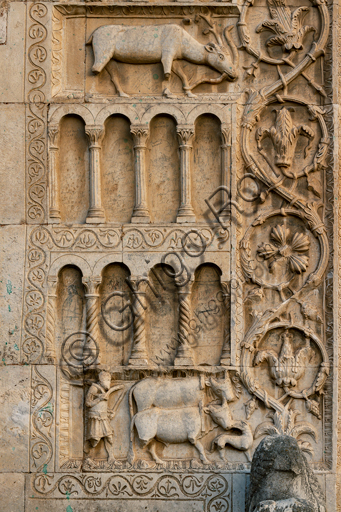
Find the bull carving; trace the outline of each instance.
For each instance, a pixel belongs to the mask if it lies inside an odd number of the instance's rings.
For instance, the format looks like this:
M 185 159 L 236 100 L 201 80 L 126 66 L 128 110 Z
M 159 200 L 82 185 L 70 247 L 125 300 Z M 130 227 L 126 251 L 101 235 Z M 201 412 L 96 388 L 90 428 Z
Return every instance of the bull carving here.
M 121 25 L 107 25 L 97 28 L 90 37 L 87 44 L 92 44 L 95 59 L 92 69 L 93 73 L 99 73 L 106 67 L 119 96 L 127 96 L 121 88 L 118 76 L 116 62 L 135 64 L 148 64 L 161 62 L 164 70 L 163 93 L 166 97 L 172 97 L 168 85 L 172 70 L 176 73 L 182 81 L 184 91 L 189 96 L 193 96 L 191 90 L 201 83 L 219 83 L 226 79 L 234 82 L 238 77 L 238 51 L 230 35 L 233 26 L 226 27 L 223 31 L 223 36 L 228 46 L 224 45 L 222 38 L 215 29 L 214 24 L 205 17 L 200 15 L 209 24 L 209 28 L 204 33 L 212 32 L 215 37 L 216 43 L 211 42 L 205 45 L 198 42 L 181 26 L 174 24 L 167 24 L 148 26 L 139 26 L 129 27 Z M 190 85 L 179 61 L 182 59 L 195 64 L 208 66 L 220 72 L 221 76 L 215 79 L 204 79 Z
M 134 434 L 135 428 L 143 449 L 147 447 L 152 458 L 157 464 L 164 465 L 164 461 L 160 459 L 156 453 L 156 440 L 166 445 L 188 442 L 195 446 L 203 464 L 211 464 L 206 455 L 205 450 L 200 440 L 206 433 L 218 425 L 225 430 L 236 429 L 241 430 L 241 435 L 234 435 L 222 434 L 216 438 L 217 444 L 213 443 L 213 448 L 218 448 L 221 459 L 225 461 L 222 451 L 227 443 L 240 450 L 245 451 L 252 447 L 253 439 L 251 428 L 247 422 L 235 422 L 232 417 L 228 403 L 237 399 L 228 372 L 226 372 L 224 379 L 193 377 L 178 379 L 148 378 L 137 383 L 131 388 L 129 395 L 129 406 L 131 419 L 130 430 L 130 444 L 128 456 L 128 460 L 132 465 L 135 459 L 134 446 Z M 208 387 L 212 392 L 214 398 L 219 399 L 221 403 L 204 405 L 207 401 Z M 211 427 L 205 427 L 205 414 L 211 418 Z M 134 414 L 134 402 L 138 411 Z

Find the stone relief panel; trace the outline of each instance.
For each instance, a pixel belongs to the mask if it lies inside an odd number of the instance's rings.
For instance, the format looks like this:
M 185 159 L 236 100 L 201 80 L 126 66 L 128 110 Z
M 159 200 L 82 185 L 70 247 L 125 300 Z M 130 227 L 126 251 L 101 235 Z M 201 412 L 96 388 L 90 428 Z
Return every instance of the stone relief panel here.
M 295 3 L 246 1 L 239 4 L 175 5 L 33 4 L 28 8 L 27 125 L 27 223 L 22 335 L 18 359 L 31 368 L 29 450 L 28 511 L 40 505 L 58 508 L 65 497 L 76 510 L 88 502 L 107 511 L 115 504 L 125 510 L 147 505 L 219 512 L 246 510 L 246 490 L 253 454 L 266 436 L 292 436 L 319 475 L 325 492 L 335 464 L 333 391 L 336 338 L 333 313 L 333 197 L 333 133 L 329 31 L 332 13 L 325 1 Z

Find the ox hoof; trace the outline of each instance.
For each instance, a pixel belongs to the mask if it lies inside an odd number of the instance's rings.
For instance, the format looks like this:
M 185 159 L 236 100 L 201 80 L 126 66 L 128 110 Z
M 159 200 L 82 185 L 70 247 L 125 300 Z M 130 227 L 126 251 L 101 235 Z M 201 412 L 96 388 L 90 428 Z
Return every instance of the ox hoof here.
M 218 469 L 225 469 L 226 465 L 226 463 L 222 462 L 216 462 L 215 464 L 215 468 Z
M 191 468 L 194 469 L 202 469 L 204 463 L 196 459 L 192 459 L 191 462 Z M 208 464 L 210 464 L 209 461 Z
M 111 467 L 116 468 L 120 468 L 122 467 L 122 463 L 113 458 L 109 458 L 108 461 L 108 463 Z
M 141 459 L 143 460 L 138 461 L 137 467 L 140 469 L 149 469 L 150 467 L 150 463 L 148 461 Z
M 118 93 L 119 97 L 123 97 L 127 98 L 131 97 L 129 95 L 123 92 L 120 92 Z
M 164 88 L 163 95 L 166 97 L 170 99 L 174 99 L 178 97 L 177 96 L 171 93 L 169 89 L 167 87 L 165 90 Z

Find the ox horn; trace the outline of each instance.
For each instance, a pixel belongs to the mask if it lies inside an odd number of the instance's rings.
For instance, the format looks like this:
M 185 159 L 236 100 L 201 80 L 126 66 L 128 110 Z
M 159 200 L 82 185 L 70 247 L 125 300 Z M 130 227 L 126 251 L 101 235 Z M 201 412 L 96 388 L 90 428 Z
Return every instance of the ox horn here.
M 237 48 L 232 38 L 230 33 L 234 26 L 235 25 L 231 25 L 226 27 L 223 31 L 223 34 L 226 41 L 230 49 L 232 56 L 232 61 L 236 68 L 240 67 L 239 66 L 239 57 Z

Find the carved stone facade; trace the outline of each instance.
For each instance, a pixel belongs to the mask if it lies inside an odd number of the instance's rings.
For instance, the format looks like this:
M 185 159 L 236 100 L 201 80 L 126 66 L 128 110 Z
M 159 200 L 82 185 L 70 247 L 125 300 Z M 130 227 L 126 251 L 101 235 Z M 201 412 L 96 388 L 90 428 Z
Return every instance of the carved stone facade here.
M 339 260 L 339 95 L 339 18 L 337 2 L 322 0 L 248 0 L 207 2 L 90 1 L 7 2 L 0 10 L 0 57 L 4 71 L 0 79 L 0 115 L 3 122 L 0 170 L 1 300 L 1 411 L 0 472 L 4 497 L 1 505 L 5 511 L 132 511 L 253 512 L 261 509 L 264 492 L 254 506 L 247 496 L 253 455 L 266 438 L 283 439 L 305 455 L 321 488 L 316 507 L 327 512 L 341 511 L 341 424 L 338 400 L 338 327 L 341 290 Z

